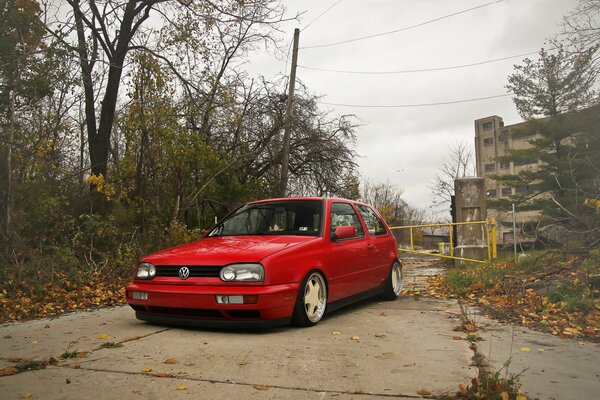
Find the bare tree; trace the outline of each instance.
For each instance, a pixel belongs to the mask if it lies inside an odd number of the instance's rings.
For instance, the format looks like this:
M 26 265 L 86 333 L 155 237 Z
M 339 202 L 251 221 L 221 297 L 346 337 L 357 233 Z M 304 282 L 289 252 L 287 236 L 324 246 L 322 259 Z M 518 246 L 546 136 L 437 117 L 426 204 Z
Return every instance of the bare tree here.
M 449 146 L 449 150 L 447 156 L 443 159 L 436 175 L 430 187 L 433 197 L 433 205 L 440 208 L 448 206 L 452 195 L 454 195 L 454 179 L 461 178 L 467 176 L 472 176 L 475 168 L 472 147 L 465 142 L 457 142 Z
M 400 188 L 389 183 L 375 183 L 365 180 L 362 187 L 361 200 L 366 203 L 373 205 L 381 214 L 389 225 L 402 225 L 417 224 L 422 222 L 423 216 L 422 210 L 413 208 L 402 198 L 403 190 Z
M 563 19 L 561 24 L 562 28 L 562 32 L 553 41 L 555 45 L 560 42 L 566 42 L 571 46 L 570 50 L 576 52 L 586 51 L 592 48 L 592 54 L 593 64 L 597 66 L 600 62 L 600 26 L 600 0 L 579 0 L 575 8 L 567 15 Z
M 208 94 L 208 107 L 204 115 L 209 115 L 212 104 L 212 97 L 224 72 L 236 51 L 251 37 L 255 39 L 268 37 L 268 33 L 253 35 L 250 31 L 253 27 L 274 28 L 283 20 L 283 8 L 274 0 L 253 0 L 241 2 L 228 0 L 201 1 L 197 2 L 168 0 L 66 0 L 72 11 L 57 11 L 54 15 L 66 15 L 66 21 L 56 21 L 48 26 L 49 32 L 79 59 L 85 98 L 85 111 L 87 135 L 92 174 L 107 177 L 111 137 L 123 74 L 131 53 L 135 51 L 147 51 L 164 62 L 185 83 L 188 90 L 197 89 L 181 70 L 177 57 L 169 58 L 163 54 L 175 54 L 183 58 L 174 48 L 184 41 L 193 41 L 195 53 L 208 65 L 212 61 L 203 56 L 203 49 L 213 45 L 210 34 L 212 29 L 218 30 L 218 37 L 225 50 L 225 56 L 212 80 L 213 84 Z M 157 29 L 161 24 L 177 34 L 169 36 L 168 42 L 161 39 L 168 33 L 166 28 Z M 105 81 L 99 84 L 97 78 L 98 74 L 107 76 Z M 203 116 L 201 125 L 205 128 L 208 121 Z M 180 18 L 183 14 L 188 18 Z

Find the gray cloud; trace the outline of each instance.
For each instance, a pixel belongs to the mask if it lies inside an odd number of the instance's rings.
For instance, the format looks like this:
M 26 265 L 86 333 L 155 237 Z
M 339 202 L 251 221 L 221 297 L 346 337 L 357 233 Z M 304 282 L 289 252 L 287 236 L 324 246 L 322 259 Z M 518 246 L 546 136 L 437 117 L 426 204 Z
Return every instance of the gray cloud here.
M 489 6 L 396 34 L 329 47 L 300 50 L 298 64 L 304 66 L 341 70 L 384 71 L 443 67 L 472 63 L 539 50 L 547 39 L 559 31 L 558 22 L 575 4 L 575 0 L 507 0 Z M 361 176 L 370 180 L 390 182 L 404 188 L 404 197 L 411 205 L 425 208 L 431 203 L 429 185 L 450 145 L 458 140 L 473 143 L 473 120 L 491 115 L 502 116 L 507 124 L 520 122 L 510 97 L 441 106 L 408 108 L 354 108 L 339 106 L 322 106 L 338 114 L 356 113 L 365 124 L 358 130 L 357 152 L 363 156 L 359 160 Z M 312 92 L 324 96 L 323 101 L 335 103 L 380 105 L 411 104 L 451 101 L 504 94 L 508 76 L 521 59 L 512 59 L 464 69 L 391 75 L 355 75 L 298 69 L 298 76 Z M 324 44 L 397 29 L 484 4 L 486 0 L 437 1 L 410 1 L 344 0 L 311 25 L 300 37 L 300 46 Z M 307 10 L 300 27 L 307 24 L 336 1 L 300 1 L 284 0 L 290 13 Z M 267 76 L 285 72 L 285 62 L 270 56 L 256 54 L 252 56 L 253 71 Z M 289 24 L 284 35 L 290 39 L 297 24 Z

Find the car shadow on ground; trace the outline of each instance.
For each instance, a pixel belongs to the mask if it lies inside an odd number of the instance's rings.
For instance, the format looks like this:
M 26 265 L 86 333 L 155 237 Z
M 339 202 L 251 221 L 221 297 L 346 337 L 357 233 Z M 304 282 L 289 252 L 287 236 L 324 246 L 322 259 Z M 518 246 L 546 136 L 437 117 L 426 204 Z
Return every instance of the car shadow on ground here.
M 302 327 L 291 325 L 276 327 L 261 327 L 253 328 L 228 326 L 223 328 L 209 327 L 197 327 L 178 325 L 153 323 L 138 321 L 149 326 L 158 326 L 175 329 L 178 329 L 190 332 L 211 332 L 237 335 L 254 334 L 265 334 L 282 333 L 282 332 L 306 329 L 310 329 L 312 327 Z M 381 302 L 389 302 L 383 300 L 377 296 L 363 299 L 333 310 L 326 312 L 324 317 L 320 324 L 325 323 L 332 322 L 363 310 Z M 400 301 L 401 299 L 396 300 Z

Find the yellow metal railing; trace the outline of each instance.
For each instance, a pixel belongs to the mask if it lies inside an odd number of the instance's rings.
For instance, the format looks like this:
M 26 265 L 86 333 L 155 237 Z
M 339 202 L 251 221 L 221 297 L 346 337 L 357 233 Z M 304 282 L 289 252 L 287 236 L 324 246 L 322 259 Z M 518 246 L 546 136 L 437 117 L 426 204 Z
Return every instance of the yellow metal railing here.
M 495 259 L 497 256 L 496 222 L 495 218 L 492 218 L 491 221 L 475 221 L 456 223 L 428 224 L 417 225 L 397 226 L 390 227 L 390 229 L 395 230 L 408 229 L 409 231 L 410 248 L 408 249 L 399 248 L 398 250 L 402 252 L 406 252 L 414 254 L 419 254 L 444 258 L 473 262 L 485 263 L 487 261 L 458 257 L 454 256 L 454 247 L 453 226 L 475 225 L 480 225 L 483 229 L 482 235 L 487 245 L 487 260 Z M 416 250 L 414 244 L 414 229 L 429 228 L 433 227 L 448 227 L 449 247 L 449 251 L 450 255 L 438 254 L 434 254 L 427 252 Z

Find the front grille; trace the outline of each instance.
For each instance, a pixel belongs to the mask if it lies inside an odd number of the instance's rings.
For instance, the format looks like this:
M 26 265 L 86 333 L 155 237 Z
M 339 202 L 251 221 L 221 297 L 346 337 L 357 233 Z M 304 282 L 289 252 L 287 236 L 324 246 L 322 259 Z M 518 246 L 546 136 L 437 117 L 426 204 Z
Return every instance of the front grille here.
M 179 308 L 149 306 L 148 308 L 151 313 L 182 317 L 207 318 L 223 318 L 223 316 L 218 310 L 206 309 Z
M 218 266 L 186 266 L 190 271 L 189 277 L 219 277 L 219 272 L 222 267 Z M 182 266 L 156 266 L 156 276 L 165 277 L 179 277 L 179 271 Z

